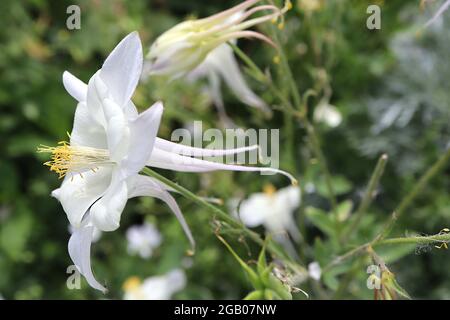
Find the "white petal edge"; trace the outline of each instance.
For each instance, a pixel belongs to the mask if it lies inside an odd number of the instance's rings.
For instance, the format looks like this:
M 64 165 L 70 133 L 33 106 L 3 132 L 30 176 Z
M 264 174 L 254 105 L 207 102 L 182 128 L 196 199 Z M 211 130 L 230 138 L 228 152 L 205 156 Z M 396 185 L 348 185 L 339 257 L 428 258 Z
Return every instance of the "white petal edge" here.
M 73 262 L 79 271 L 86 279 L 89 285 L 93 288 L 101 291 L 106 294 L 107 289 L 98 282 L 95 278 L 92 272 L 91 265 L 90 256 L 90 252 L 94 228 L 93 226 L 84 226 L 80 228 L 75 228 L 73 233 L 69 240 L 68 247 L 69 254 Z
M 206 149 L 188 146 L 176 143 L 157 137 L 155 141 L 154 147 L 164 151 L 171 152 L 181 155 L 187 156 L 202 157 L 213 157 L 220 156 L 231 155 L 254 150 L 259 149 L 259 145 L 254 145 L 246 147 L 231 149 Z
M 130 141 L 127 159 L 126 158 L 122 164 L 127 176 L 138 173 L 143 168 L 150 157 L 152 152 L 163 112 L 163 106 L 162 102 L 157 102 L 133 120 L 129 123 L 130 135 Z
M 148 196 L 157 198 L 165 202 L 173 212 L 180 223 L 192 247 L 195 248 L 195 241 L 193 237 L 189 227 L 181 211 L 174 198 L 170 194 L 167 190 L 165 190 L 161 184 L 153 178 L 141 175 L 135 175 L 128 179 L 129 198 L 137 197 L 142 196 Z
M 59 200 L 67 216 L 70 223 L 75 227 L 79 227 L 83 218 L 91 205 L 100 198 L 107 189 L 111 180 L 111 168 L 105 167 L 101 167 L 96 172 L 88 171 L 81 174 L 84 176 L 74 173 L 69 173 L 65 178 L 60 188 L 59 188 L 52 192 L 52 196 Z
M 128 198 L 128 191 L 126 181 L 124 181 L 122 172 L 117 168 L 113 173 L 112 181 L 105 193 L 99 200 L 92 205 L 90 212 L 92 224 L 102 231 L 115 231 L 120 225 L 120 219 Z
M 258 167 L 224 164 L 182 156 L 177 154 L 158 149 L 154 149 L 148 162 L 147 163 L 148 166 L 183 172 L 206 172 L 220 170 L 222 170 L 256 172 L 278 173 L 290 178 L 292 184 L 297 184 L 297 180 L 290 174 L 284 171 L 278 169 L 267 167 Z
M 135 31 L 125 37 L 112 51 L 105 61 L 101 69 L 100 76 L 108 88 L 110 94 L 116 103 L 123 108 L 131 98 L 138 83 L 142 70 L 143 57 L 141 41 L 137 32 Z
M 64 71 L 62 79 L 63 79 L 63 84 L 67 92 L 75 99 L 79 102 L 86 101 L 87 93 L 87 85 L 82 81 L 67 71 Z

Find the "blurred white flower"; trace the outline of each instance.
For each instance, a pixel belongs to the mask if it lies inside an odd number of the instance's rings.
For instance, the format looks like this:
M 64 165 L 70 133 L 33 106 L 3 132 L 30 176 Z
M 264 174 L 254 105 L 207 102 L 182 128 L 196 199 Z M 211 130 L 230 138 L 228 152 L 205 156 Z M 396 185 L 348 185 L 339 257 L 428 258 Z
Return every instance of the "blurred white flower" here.
M 140 196 L 151 196 L 163 200 L 175 214 L 193 247 L 194 240 L 182 214 L 173 197 L 168 193 L 172 190 L 158 180 L 138 174 L 145 166 L 150 166 L 184 172 L 207 172 L 217 170 L 226 170 L 281 173 L 296 181 L 290 174 L 277 169 L 230 165 L 197 159 L 191 157 L 214 157 L 254 150 L 257 146 L 226 150 L 216 150 L 196 148 L 181 145 L 156 137 L 163 111 L 163 106 L 161 101 L 139 114 L 131 99 L 142 72 L 142 46 L 137 32 L 133 32 L 123 39 L 106 59 L 101 69 L 92 76 L 87 85 L 68 72 L 63 73 L 63 83 L 67 91 L 79 102 L 75 114 L 73 129 L 70 135 L 70 143 L 62 142 L 56 147 L 41 146 L 37 151 L 51 153 L 52 160 L 46 163 L 50 168 L 64 178 L 60 188 L 53 191 L 52 195 L 60 201 L 74 230 L 68 244 L 69 254 L 82 275 L 92 287 L 105 292 L 106 288 L 96 281 L 91 269 L 90 249 L 95 228 L 104 231 L 113 231 L 119 227 L 121 215 L 128 199 Z
M 142 282 L 138 277 L 131 277 L 124 283 L 123 288 L 125 292 L 124 297 L 125 300 L 166 300 L 171 299 L 172 295 L 184 288 L 186 284 L 186 277 L 184 271 L 180 269 L 175 269 L 164 275 L 147 278 Z
M 138 253 L 142 258 L 147 259 L 151 257 L 154 249 L 160 245 L 162 241 L 162 237 L 161 235 L 154 225 L 146 222 L 145 224 L 132 226 L 126 231 L 126 237 L 128 241 L 128 249 L 129 253 L 133 254 Z
M 342 116 L 338 109 L 334 106 L 324 101 L 323 101 L 315 108 L 313 116 L 314 120 L 315 121 L 324 123 L 330 127 L 334 128 L 340 125 L 342 121 Z
M 285 233 L 288 232 L 295 241 L 300 240 L 300 234 L 293 216 L 295 209 L 300 205 L 301 197 L 299 186 L 290 186 L 277 191 L 273 186 L 269 185 L 265 187 L 264 193 L 257 193 L 253 194 L 246 200 L 242 201 L 237 211 L 236 206 L 234 211 L 236 216 L 248 227 L 254 227 L 262 225 L 277 239 L 282 240 Z
M 193 81 L 203 77 L 207 77 L 209 84 L 207 88 L 207 93 L 211 98 L 216 106 L 222 119 L 227 119 L 221 91 L 221 83 L 222 79 L 240 101 L 248 105 L 259 109 L 267 113 L 271 112 L 266 103 L 251 90 L 247 84 L 236 59 L 232 48 L 227 44 L 222 44 L 210 52 L 202 63 L 187 75 L 188 80 Z
M 321 268 L 318 262 L 314 261 L 315 262 L 311 262 L 308 266 L 308 270 L 309 276 L 313 279 L 318 281 L 321 277 Z
M 182 76 L 189 72 L 199 65 L 207 56 L 210 52 L 222 44 L 240 38 L 257 38 L 265 41 L 273 45 L 272 41 L 264 35 L 258 32 L 247 30 L 252 27 L 267 21 L 274 21 L 293 6 L 288 0 L 282 9 L 270 4 L 254 6 L 262 0 L 247 0 L 236 6 L 211 16 L 201 19 L 184 21 L 171 28 L 158 37 L 151 47 L 146 59 L 150 62 L 146 67 L 146 72 L 150 75 L 168 75 L 172 77 L 177 77 Z M 254 14 L 260 12 L 266 12 L 262 16 L 251 18 Z

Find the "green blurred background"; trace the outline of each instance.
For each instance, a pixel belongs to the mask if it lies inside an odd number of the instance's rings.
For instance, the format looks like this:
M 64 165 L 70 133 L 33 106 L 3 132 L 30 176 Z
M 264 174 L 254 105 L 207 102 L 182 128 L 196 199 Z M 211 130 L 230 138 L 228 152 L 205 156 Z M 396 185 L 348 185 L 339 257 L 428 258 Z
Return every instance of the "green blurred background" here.
M 68 221 L 59 203 L 48 195 L 61 182 L 41 164 L 47 159 L 34 151 L 39 144 L 51 145 L 66 138 L 66 132 L 70 131 L 76 103 L 64 90 L 61 79 L 63 71 L 67 70 L 86 82 L 101 65 L 102 61 L 123 36 L 137 29 L 146 49 L 159 34 L 189 16 L 206 16 L 229 7 L 238 2 L 189 0 L 75 1 L 81 8 L 81 30 L 66 29 L 66 9 L 74 1 L 0 1 L 0 294 L 7 299 L 49 299 L 122 298 L 122 282 L 134 275 L 144 278 L 178 267 L 186 268 L 188 285 L 174 297 L 190 299 L 243 298 L 250 290 L 250 285 L 237 263 L 214 235 L 210 212 L 176 195 L 197 242 L 197 252 L 192 258 L 186 255 L 189 245 L 177 221 L 162 202 L 149 198 L 134 199 L 127 204 L 119 231 L 104 234 L 92 250 L 93 269 L 99 279 L 106 279 L 110 292 L 105 296 L 83 284 L 81 290 L 68 290 L 66 269 L 71 263 L 67 250 Z M 332 173 L 339 202 L 347 200 L 358 202 L 379 155 L 386 152 L 390 158 L 374 205 L 365 217 L 357 237 L 348 247 L 370 240 L 395 206 L 414 185 L 418 177 L 443 153 L 450 140 L 450 63 L 450 17 L 441 19 L 429 29 L 420 28 L 436 6 L 428 6 L 422 13 L 418 1 L 298 0 L 287 16 L 282 39 L 301 92 L 311 87 L 320 92 L 332 92 L 330 101 L 343 115 L 343 122 L 337 129 L 317 124 L 324 152 Z M 217 113 L 203 93 L 201 83 L 191 84 L 179 81 L 169 83 L 155 78 L 140 86 L 133 100 L 142 111 L 158 99 L 165 101 L 165 112 L 158 136 L 169 139 L 172 130 L 188 125 L 195 120 L 203 120 L 204 129 L 219 126 Z M 289 157 L 282 144 L 288 139 L 283 130 L 283 115 L 279 112 L 269 121 L 252 109 L 241 104 L 225 89 L 226 108 L 231 118 L 243 128 L 281 128 L 281 168 L 297 171 L 303 185 L 313 185 L 315 191 L 305 195 L 304 206 L 329 210 L 319 169 L 307 147 L 305 131 L 300 127 L 295 129 L 294 158 Z M 389 263 L 399 282 L 415 298 L 450 298 L 449 250 L 411 247 L 392 250 Z M 449 172 L 448 166 L 424 191 L 396 227 L 397 236 L 414 233 L 433 234 L 450 225 Z M 255 176 L 249 173 L 177 174 L 161 171 L 166 176 L 198 194 L 227 199 L 260 191 L 266 182 L 282 188 L 287 181 L 277 176 Z M 125 235 L 127 227 L 145 220 L 155 223 L 165 239 L 150 260 L 127 254 Z M 318 261 L 324 264 L 339 252 L 313 222 L 306 219 L 300 225 L 306 239 L 303 245 L 306 262 Z M 241 40 L 238 45 L 262 67 L 276 68 L 271 61 L 275 51 L 259 41 Z M 343 298 L 371 298 L 372 292 L 365 287 L 366 276 L 364 263 L 353 275 Z M 253 260 L 260 249 L 237 234 L 226 238 L 245 260 Z M 365 28 L 367 5 L 375 2 L 382 7 L 382 30 L 370 31 Z M 248 79 L 253 89 L 269 102 L 278 103 L 263 86 Z M 342 278 L 337 277 L 319 284 L 323 291 L 334 291 Z M 321 291 L 308 281 L 298 285 L 318 299 Z

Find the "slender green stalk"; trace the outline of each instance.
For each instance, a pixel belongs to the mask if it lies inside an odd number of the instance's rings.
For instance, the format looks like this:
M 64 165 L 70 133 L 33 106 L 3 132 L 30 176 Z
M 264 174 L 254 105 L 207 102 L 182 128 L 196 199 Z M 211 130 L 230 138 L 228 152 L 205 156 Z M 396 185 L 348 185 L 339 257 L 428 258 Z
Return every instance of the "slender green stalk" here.
M 355 217 L 353 222 L 346 230 L 343 234 L 341 239 L 341 243 L 345 243 L 350 237 L 357 229 L 363 216 L 367 211 L 373 199 L 375 190 L 378 185 L 388 159 L 388 155 L 383 154 L 379 159 L 370 179 L 367 189 L 359 206 L 355 214 Z
M 441 241 L 447 241 L 449 234 L 440 234 L 432 236 L 422 237 L 414 237 L 398 238 L 383 240 L 383 239 L 390 234 L 393 226 L 397 220 L 409 206 L 417 196 L 434 176 L 441 171 L 450 158 L 450 149 L 448 149 L 445 154 L 436 161 L 419 180 L 418 182 L 408 195 L 403 199 L 392 215 L 391 219 L 385 226 L 379 235 L 369 242 L 361 245 L 336 258 L 323 269 L 324 273 L 333 267 L 345 261 L 366 251 L 367 248 L 384 244 L 415 243 L 420 244 Z
M 316 156 L 319 162 L 325 178 L 326 187 L 327 187 L 333 211 L 337 218 L 337 203 L 332 183 L 330 172 L 321 148 L 320 143 L 313 124 L 307 119 L 306 112 L 307 105 L 303 103 L 297 87 L 298 86 L 295 80 L 279 37 L 279 31 L 273 24 L 270 28 L 272 38 L 278 49 L 278 53 L 280 60 L 282 75 L 284 75 L 289 88 L 294 102 L 294 109 L 299 109 L 299 113 L 295 115 L 307 130 L 308 137 L 311 143 L 312 150 Z M 339 224 L 339 219 L 336 218 L 336 223 Z
M 174 182 L 168 179 L 149 168 L 145 167 L 142 171 L 142 173 L 147 175 L 160 181 L 179 193 L 186 198 L 206 208 L 216 215 L 221 220 L 232 227 L 240 230 L 240 231 L 262 247 L 265 243 L 258 234 L 248 229 L 241 223 L 219 208 L 209 203 L 202 198 Z M 288 266 L 297 271 L 303 273 L 307 272 L 304 267 L 293 261 L 274 243 L 272 241 L 268 241 L 267 248 L 273 255 L 278 257 L 284 261 Z
M 428 183 L 436 174 L 440 172 L 450 159 L 450 147 L 444 155 L 439 158 L 438 161 L 433 164 L 419 180 L 412 190 L 403 199 L 397 208 L 393 212 L 390 220 L 385 226 L 380 234 L 377 238 L 379 240 L 383 239 L 388 236 L 391 232 L 393 227 L 398 219 L 402 216 L 408 207 L 412 204 L 415 199 L 425 187 Z
M 445 233 L 441 234 L 427 236 L 423 236 L 403 237 L 380 240 L 375 239 L 370 242 L 366 243 L 355 248 L 340 256 L 336 257 L 333 261 L 323 268 L 323 273 L 325 273 L 341 263 L 366 252 L 368 248 L 386 245 L 413 244 L 421 245 L 426 244 L 439 244 L 446 243 L 450 242 L 450 233 Z

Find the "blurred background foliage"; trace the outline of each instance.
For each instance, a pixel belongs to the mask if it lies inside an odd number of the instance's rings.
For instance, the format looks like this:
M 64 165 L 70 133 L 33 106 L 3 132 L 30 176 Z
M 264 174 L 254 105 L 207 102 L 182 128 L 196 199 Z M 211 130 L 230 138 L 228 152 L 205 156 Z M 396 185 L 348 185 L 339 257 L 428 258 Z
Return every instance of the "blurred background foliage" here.
M 321 143 L 331 172 L 339 203 L 343 206 L 343 219 L 348 219 L 347 208 L 358 204 L 377 159 L 383 153 L 389 154 L 389 161 L 370 212 L 363 217 L 360 230 L 341 249 L 324 230 L 329 208 L 322 175 L 307 146 L 305 130 L 296 125 L 294 137 L 287 137 L 282 113 L 277 111 L 269 122 L 255 110 L 242 105 L 226 90 L 224 94 L 228 115 L 242 128 L 281 128 L 280 167 L 295 171 L 306 191 L 301 203 L 307 217 L 297 217 L 304 239 L 301 248 L 304 265 L 315 260 L 323 266 L 339 253 L 371 239 L 380 229 L 394 207 L 414 185 L 419 177 L 448 147 L 450 132 L 449 36 L 450 16 L 425 30 L 421 27 L 436 6 L 427 6 L 425 12 L 420 10 L 419 1 L 297 0 L 287 16 L 282 40 L 301 93 L 312 87 L 320 95 L 310 100 L 310 114 L 321 99 L 337 107 L 343 117 L 343 123 L 334 129 L 317 123 Z M 105 297 L 83 283 L 81 290 L 68 290 L 66 268 L 72 263 L 67 253 L 68 221 L 60 205 L 48 195 L 61 182 L 41 164 L 47 159 L 35 152 L 36 146 L 66 139 L 66 133 L 71 130 L 75 102 L 64 90 L 61 79 L 63 70 L 68 70 L 85 81 L 98 69 L 106 56 L 124 35 L 137 29 L 146 49 L 159 34 L 189 16 L 203 17 L 230 7 L 237 2 L 185 0 L 75 1 L 81 8 L 81 30 L 66 29 L 66 9 L 73 1 L 7 0 L 0 2 L 0 223 L 0 294 L 7 299 L 76 299 Z M 177 221 L 163 203 L 150 198 L 132 200 L 127 204 L 119 231 L 104 234 L 101 240 L 92 246 L 93 266 L 98 279 L 107 279 L 110 290 L 106 298 L 122 298 L 122 283 L 132 275 L 144 278 L 178 267 L 186 268 L 188 285 L 174 297 L 190 299 L 243 298 L 251 289 L 250 283 L 232 256 L 216 238 L 210 212 L 182 198 L 176 197 L 198 243 L 194 257 L 187 256 L 188 243 Z M 173 129 L 190 126 L 194 120 L 203 120 L 203 127 L 220 127 L 215 109 L 199 84 L 176 81 L 167 84 L 165 80 L 156 78 L 141 84 L 133 99 L 142 110 L 160 98 L 166 105 L 159 136 L 169 139 Z M 403 287 L 415 298 L 450 298 L 449 252 L 445 250 L 416 250 L 412 246 L 389 248 L 380 252 Z M 413 234 L 435 234 L 450 224 L 450 173 L 448 168 L 430 183 L 396 227 L 396 235 Z M 280 177 L 224 172 L 197 175 L 163 172 L 166 176 L 200 195 L 228 199 L 261 191 L 267 182 L 283 188 L 286 181 Z M 313 297 L 370 298 L 374 295 L 366 286 L 368 260 L 344 264 L 318 282 L 310 280 L 297 285 Z M 163 242 L 149 261 L 127 254 L 125 235 L 127 227 L 145 220 L 154 223 L 163 235 Z M 277 67 L 273 62 L 274 50 L 258 41 L 241 40 L 238 45 L 262 68 L 274 71 Z M 256 260 L 260 249 L 240 235 L 235 234 L 226 238 L 245 261 Z M 373 2 L 382 7 L 382 30 L 366 29 L 366 8 Z M 278 101 L 264 87 L 248 78 L 251 86 L 265 100 L 276 105 Z M 291 138 L 296 142 L 292 158 L 282 146 Z M 304 299 L 302 293 L 295 293 L 293 298 Z M 343 293 L 337 289 L 347 280 Z

